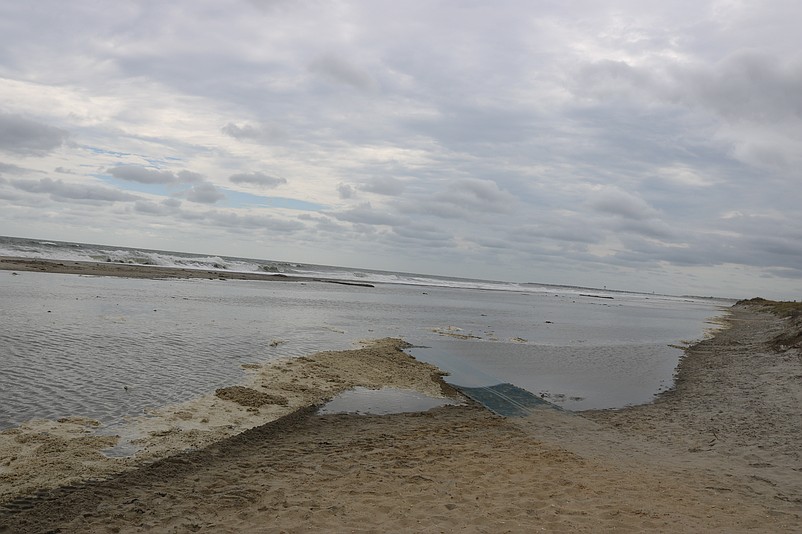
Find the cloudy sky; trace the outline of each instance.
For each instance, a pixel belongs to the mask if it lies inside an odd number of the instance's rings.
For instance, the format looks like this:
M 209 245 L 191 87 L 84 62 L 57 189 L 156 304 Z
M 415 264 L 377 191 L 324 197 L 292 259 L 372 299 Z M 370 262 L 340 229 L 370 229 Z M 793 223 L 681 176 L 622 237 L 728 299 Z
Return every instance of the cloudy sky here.
M 0 234 L 470 277 L 708 295 L 802 298 L 802 5 L 797 1 L 619 1 L 358 1 L 290 0 L 84 1 L 38 0 L 34 2 L 0 1 Z

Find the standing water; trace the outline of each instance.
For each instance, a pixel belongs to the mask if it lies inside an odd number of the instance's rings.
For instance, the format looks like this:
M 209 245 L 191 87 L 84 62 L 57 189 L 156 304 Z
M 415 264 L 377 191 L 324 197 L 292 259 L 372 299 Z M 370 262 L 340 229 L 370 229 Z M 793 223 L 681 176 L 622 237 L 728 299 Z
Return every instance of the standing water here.
M 111 423 L 149 408 L 179 402 L 243 380 L 242 365 L 309 354 L 316 351 L 352 348 L 358 340 L 398 336 L 417 346 L 410 353 L 451 373 L 449 380 L 464 387 L 509 382 L 572 410 L 617 407 L 649 401 L 660 390 L 669 387 L 681 350 L 668 346 L 703 337 L 707 319 L 721 312 L 712 301 L 620 293 L 582 297 L 579 289 L 517 286 L 494 289 L 470 287 L 470 282 L 447 279 L 438 288 L 429 277 L 426 284 L 377 283 L 371 288 L 304 282 L 193 280 L 154 280 L 0 271 L 0 429 L 31 419 L 79 415 Z

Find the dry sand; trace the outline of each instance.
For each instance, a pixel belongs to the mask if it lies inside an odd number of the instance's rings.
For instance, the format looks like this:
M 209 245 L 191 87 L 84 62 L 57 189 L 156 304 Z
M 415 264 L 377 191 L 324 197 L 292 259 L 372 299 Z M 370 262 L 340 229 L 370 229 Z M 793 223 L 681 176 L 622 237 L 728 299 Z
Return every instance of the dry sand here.
M 255 369 L 246 389 L 226 391 L 160 415 L 159 420 L 169 420 L 167 430 L 151 428 L 143 459 L 168 455 L 176 436 L 203 435 L 193 450 L 136 465 L 100 480 L 60 487 L 8 501 L 0 511 L 0 532 L 387 532 L 607 532 L 802 532 L 802 363 L 799 345 L 779 351 L 774 340 L 791 329 L 789 321 L 748 306 L 735 306 L 724 330 L 689 349 L 679 367 L 676 388 L 648 405 L 619 410 L 573 414 L 544 408 L 525 418 L 502 419 L 471 403 L 421 413 L 377 416 L 317 415 L 314 408 L 302 408 L 352 385 L 399 385 L 436 394 L 447 391 L 434 368 L 400 355 L 391 340 L 370 348 L 363 366 L 361 351 L 323 354 L 271 367 Z M 22 431 L 14 436 L 30 441 L 45 440 L 25 453 L 46 458 L 45 470 L 58 474 L 70 467 L 57 461 L 65 443 L 46 441 L 47 433 Z M 47 425 L 71 427 L 76 439 L 91 440 L 91 434 L 80 431 L 92 422 L 74 420 Z M 1 453 L 0 488 L 16 459 Z M 268 417 L 289 414 L 241 433 L 240 428 L 258 424 L 253 409 Z M 71 465 L 91 466 L 97 456 L 73 457 Z M 92 452 L 98 443 L 84 443 L 81 450 Z M 240 422 L 222 432 L 226 420 Z

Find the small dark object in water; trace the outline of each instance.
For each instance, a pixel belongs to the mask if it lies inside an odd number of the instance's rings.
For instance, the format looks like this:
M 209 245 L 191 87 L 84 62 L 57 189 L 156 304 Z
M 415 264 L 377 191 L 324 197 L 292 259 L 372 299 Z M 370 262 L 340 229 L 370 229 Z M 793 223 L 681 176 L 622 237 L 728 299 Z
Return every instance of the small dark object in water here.
M 320 281 L 333 284 L 362 287 L 368 287 L 372 288 L 376 286 L 368 283 L 353 282 L 336 280 L 320 280 Z
M 530 415 L 535 408 L 550 408 L 558 410 L 563 410 L 558 406 L 545 400 L 543 394 L 539 397 L 533 393 L 509 383 L 503 383 L 490 386 L 471 387 L 452 385 L 464 394 L 493 412 L 506 417 L 517 417 Z

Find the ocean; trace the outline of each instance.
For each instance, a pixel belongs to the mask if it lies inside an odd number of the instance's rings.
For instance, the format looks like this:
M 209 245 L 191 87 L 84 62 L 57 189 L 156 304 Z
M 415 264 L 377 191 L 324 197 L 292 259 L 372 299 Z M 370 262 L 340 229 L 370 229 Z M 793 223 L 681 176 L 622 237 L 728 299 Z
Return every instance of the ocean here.
M 281 273 L 309 277 L 310 281 L 286 282 L 190 279 L 159 280 L 0 271 L 0 430 L 31 419 L 83 415 L 110 425 L 155 407 L 181 402 L 244 379 L 242 365 L 310 354 L 317 351 L 353 348 L 359 340 L 399 336 L 415 346 L 408 352 L 451 373 L 447 381 L 470 388 L 510 382 L 568 410 L 612 408 L 648 402 L 670 386 L 682 351 L 676 346 L 702 338 L 728 301 L 581 288 L 466 279 L 252 259 L 1 237 L 0 255 L 80 261 L 116 262 L 173 267 Z M 312 278 L 367 282 L 375 287 L 326 284 Z

